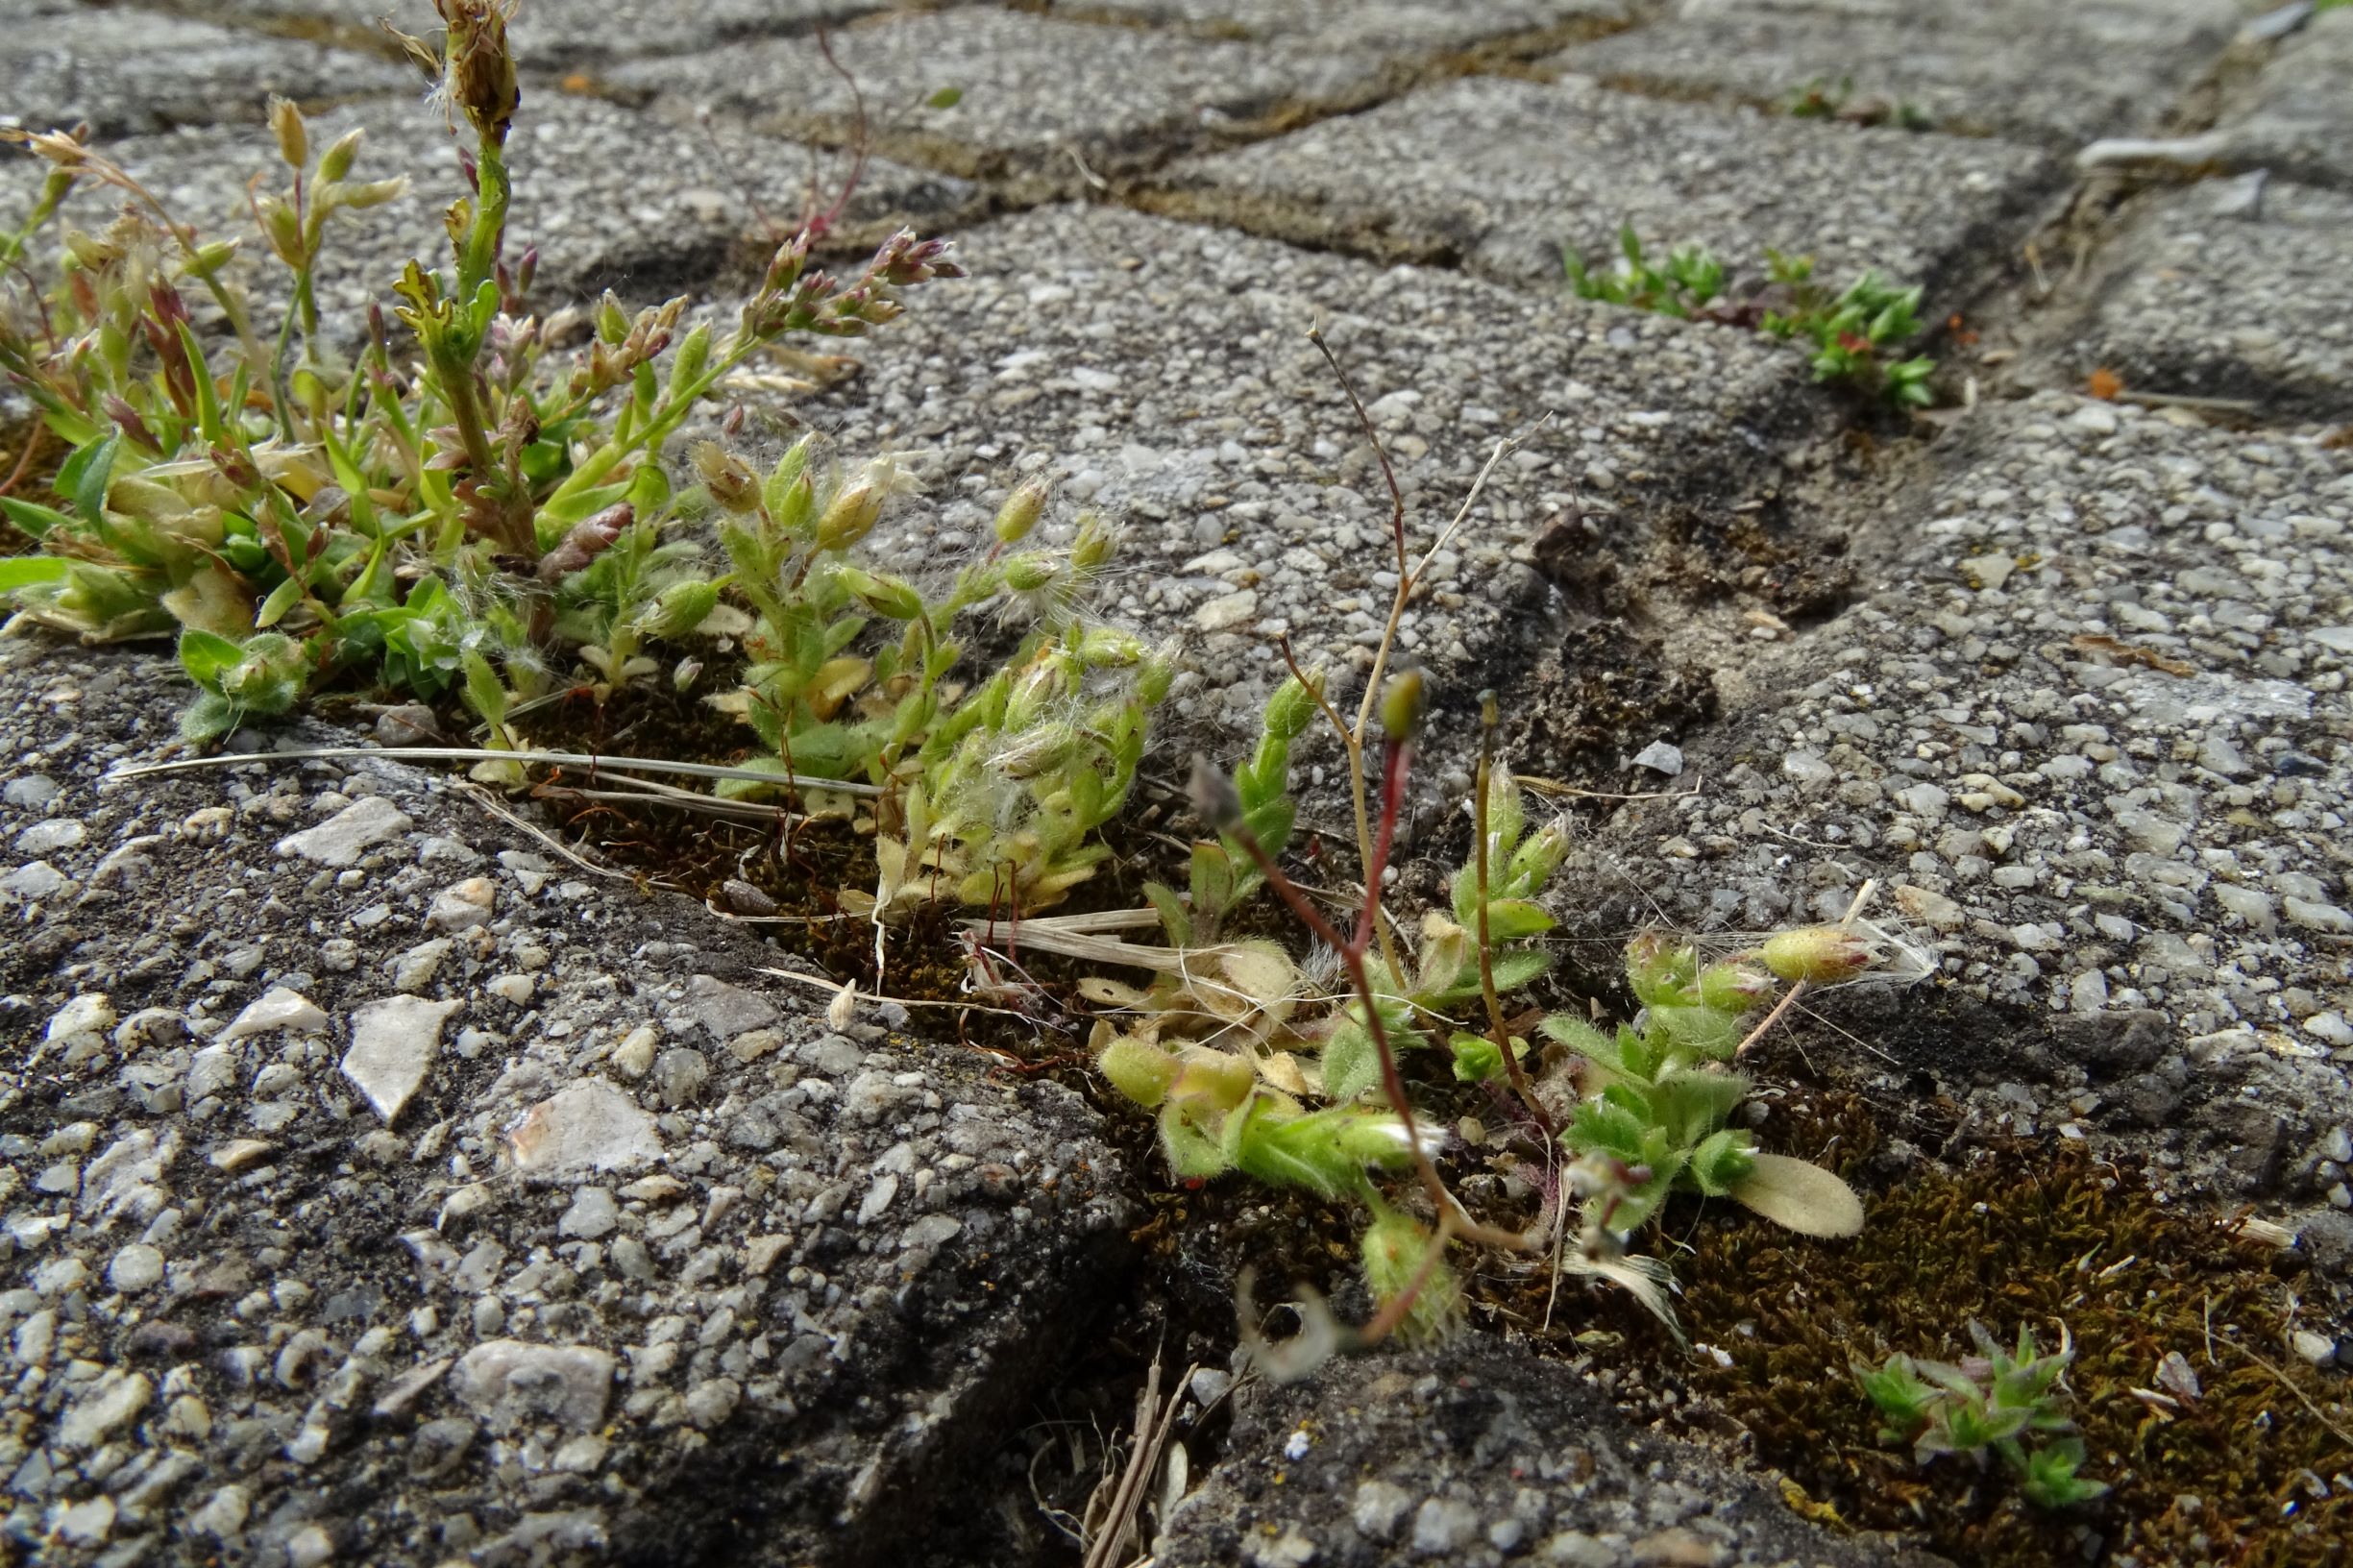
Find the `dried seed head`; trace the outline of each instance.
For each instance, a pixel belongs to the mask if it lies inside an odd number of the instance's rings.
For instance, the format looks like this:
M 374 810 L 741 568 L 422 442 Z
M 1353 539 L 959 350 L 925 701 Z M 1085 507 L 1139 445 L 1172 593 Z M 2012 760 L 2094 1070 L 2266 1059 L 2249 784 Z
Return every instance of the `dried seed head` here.
M 268 122 L 282 160 L 292 169 L 300 171 L 307 161 L 308 151 L 305 124 L 298 107 L 291 101 L 282 96 L 272 95 L 268 103 Z
M 506 21 L 514 0 L 434 0 L 448 29 L 444 54 L 444 91 L 486 141 L 502 144 L 519 101 L 517 75 L 507 37 Z
M 729 454 L 714 441 L 697 442 L 690 452 L 690 458 L 714 502 L 730 514 L 743 515 L 755 510 L 760 502 L 761 489 L 757 476 L 747 464 Z

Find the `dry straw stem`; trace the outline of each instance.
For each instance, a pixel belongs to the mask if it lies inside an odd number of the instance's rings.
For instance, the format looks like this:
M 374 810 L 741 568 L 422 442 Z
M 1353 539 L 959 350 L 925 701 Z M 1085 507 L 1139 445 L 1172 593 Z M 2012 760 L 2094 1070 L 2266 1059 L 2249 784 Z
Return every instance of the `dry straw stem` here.
M 802 787 L 851 796 L 873 796 L 882 793 L 877 787 L 849 781 L 798 776 L 771 771 L 647 758 L 537 750 L 503 750 L 472 747 L 330 747 L 184 758 L 111 770 L 105 777 L 109 782 L 187 771 L 273 762 L 369 758 L 401 761 L 454 761 L 509 763 L 589 769 L 592 775 L 599 771 L 663 772 L 715 780 L 750 782 L 796 789 Z

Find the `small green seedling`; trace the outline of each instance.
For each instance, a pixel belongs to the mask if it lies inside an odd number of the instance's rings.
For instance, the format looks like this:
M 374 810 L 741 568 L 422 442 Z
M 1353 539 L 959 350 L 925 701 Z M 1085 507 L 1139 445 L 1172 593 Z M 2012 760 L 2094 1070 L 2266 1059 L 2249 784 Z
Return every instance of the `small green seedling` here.
M 2063 1376 L 2074 1354 L 2064 1334 L 2059 1351 L 2039 1356 L 2030 1331 L 2022 1326 L 2015 1349 L 2006 1349 L 1979 1323 L 1968 1325 L 1978 1354 L 1955 1364 L 1893 1354 L 1879 1368 L 1854 1363 L 1858 1384 L 1882 1415 L 1881 1442 L 1909 1445 L 1922 1466 L 1946 1454 L 1970 1458 L 1981 1467 L 1997 1455 L 2018 1479 L 2022 1494 L 2039 1507 L 2057 1509 L 2091 1501 L 2108 1492 L 2108 1484 L 2079 1475 L 2086 1452 L 2063 1408 Z

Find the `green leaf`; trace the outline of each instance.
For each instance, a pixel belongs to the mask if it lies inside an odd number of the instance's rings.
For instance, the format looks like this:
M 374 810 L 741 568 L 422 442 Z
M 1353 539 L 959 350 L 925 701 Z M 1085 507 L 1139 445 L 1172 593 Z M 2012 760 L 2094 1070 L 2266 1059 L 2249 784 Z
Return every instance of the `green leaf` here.
M 177 332 L 193 373 L 199 431 L 208 444 L 220 444 L 228 434 L 217 393 L 201 344 L 188 322 L 182 320 L 176 323 Z
M 1321 1054 L 1323 1085 L 1326 1098 L 1336 1103 L 1346 1103 L 1359 1097 L 1382 1082 L 1378 1050 L 1368 1031 L 1353 1017 L 1344 1016 L 1334 1027 Z
M 58 492 L 70 498 L 77 512 L 91 526 L 103 531 L 109 527 L 103 511 L 113 462 L 123 437 L 114 431 L 98 442 L 76 451 L 61 468 L 54 483 Z
M 178 645 L 179 658 L 192 681 L 208 692 L 219 693 L 224 678 L 245 656 L 240 644 L 213 633 L 190 627 L 183 630 Z
M 180 726 L 184 739 L 199 744 L 214 740 L 235 728 L 242 716 L 241 711 L 235 703 L 217 694 L 208 692 L 200 695 L 182 716 Z
M 301 578 L 289 576 L 280 583 L 264 600 L 254 622 L 257 627 L 265 628 L 272 626 L 304 598 L 305 582 Z
M 1173 946 L 1185 947 L 1192 944 L 1192 923 L 1189 915 L 1176 893 L 1165 885 L 1155 881 L 1147 881 L 1142 888 L 1143 894 L 1160 916 L 1166 941 Z
M 1499 993 L 1512 992 L 1531 984 L 1551 967 L 1552 955 L 1539 951 L 1516 951 L 1494 956 L 1491 967 L 1494 983 Z
M 0 497 L 0 509 L 18 529 L 35 540 L 40 540 L 54 529 L 61 527 L 71 532 L 74 520 L 67 515 L 43 505 L 12 498 Z
M 960 103 L 964 95 L 963 88 L 955 86 L 946 86 L 937 90 L 925 100 L 926 107 L 936 110 L 943 110 L 954 108 Z
M 62 558 L 37 555 L 0 557 L 0 594 L 38 584 L 60 581 L 65 577 L 69 563 Z
M 1830 1238 L 1851 1237 L 1861 1231 L 1866 1217 L 1859 1197 L 1837 1175 L 1804 1161 L 1757 1152 L 1751 1156 L 1755 1167 L 1749 1176 L 1732 1187 L 1728 1195 L 1762 1216 L 1800 1235 Z
M 1523 899 L 1496 899 L 1487 905 L 1487 935 L 1490 942 L 1497 943 L 1523 940 L 1554 929 L 1558 922 L 1539 906 Z M 1470 926 L 1476 931 L 1476 913 Z

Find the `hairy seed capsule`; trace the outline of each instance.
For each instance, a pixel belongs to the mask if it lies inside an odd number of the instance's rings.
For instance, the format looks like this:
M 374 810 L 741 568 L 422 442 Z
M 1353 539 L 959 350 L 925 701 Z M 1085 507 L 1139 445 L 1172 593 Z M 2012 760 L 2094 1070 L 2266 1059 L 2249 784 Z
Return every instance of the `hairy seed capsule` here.
M 303 116 L 295 104 L 282 96 L 272 95 L 268 104 L 268 121 L 282 160 L 291 168 L 300 171 L 307 160 L 307 140 Z
M 1000 544 L 1011 545 L 1018 542 L 1029 533 L 1041 517 L 1048 495 L 1048 486 L 1042 478 L 1034 478 L 1024 481 L 1014 490 L 1000 508 L 993 523 L 993 533 Z
M 838 494 L 821 514 L 817 527 L 816 543 L 819 549 L 829 551 L 846 550 L 867 535 L 880 519 L 884 501 L 882 491 L 872 483 L 861 482 L 847 487 Z
M 1838 926 L 1817 926 L 1775 934 L 1760 947 L 1758 955 L 1771 971 L 1786 982 L 1806 981 L 1817 985 L 1833 984 L 1860 972 L 1872 961 L 1868 945 L 1855 934 Z

